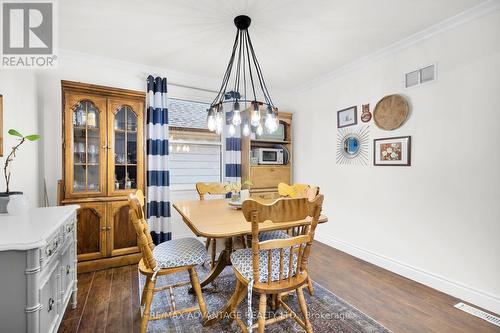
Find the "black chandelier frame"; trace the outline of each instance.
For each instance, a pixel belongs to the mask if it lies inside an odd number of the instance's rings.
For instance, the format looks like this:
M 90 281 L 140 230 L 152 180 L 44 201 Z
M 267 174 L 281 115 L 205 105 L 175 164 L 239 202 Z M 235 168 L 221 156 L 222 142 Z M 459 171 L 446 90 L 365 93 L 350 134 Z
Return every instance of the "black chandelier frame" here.
M 231 55 L 219 90 L 216 96 L 210 106 L 209 114 L 221 112 L 224 108 L 223 105 L 231 103 L 235 105 L 234 110 L 240 110 L 239 103 L 250 104 L 254 111 L 260 111 L 260 106 L 267 106 L 267 114 L 272 114 L 277 120 L 278 109 L 275 107 L 266 85 L 261 67 L 256 56 L 250 35 L 248 31 L 251 21 L 250 17 L 243 15 L 235 17 L 234 21 L 237 31 L 234 42 Z M 264 101 L 257 100 L 257 89 L 260 88 Z M 231 84 L 231 77 L 235 63 L 236 64 L 234 80 Z M 248 88 L 253 99 L 249 99 L 247 93 Z M 240 95 L 240 88 L 243 88 L 244 98 Z M 247 77 L 249 80 L 249 87 L 247 87 Z M 233 88 L 228 92 L 228 86 Z

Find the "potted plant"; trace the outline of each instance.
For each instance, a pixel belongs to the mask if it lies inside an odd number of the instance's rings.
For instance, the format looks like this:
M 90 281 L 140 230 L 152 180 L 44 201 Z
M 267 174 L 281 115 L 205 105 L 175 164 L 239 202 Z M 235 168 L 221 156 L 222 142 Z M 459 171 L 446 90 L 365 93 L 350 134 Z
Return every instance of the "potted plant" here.
M 15 157 L 17 152 L 22 145 L 27 141 L 36 141 L 40 139 L 40 135 L 34 134 L 25 136 L 20 133 L 14 129 L 10 129 L 7 134 L 18 138 L 18 141 L 16 145 L 12 147 L 12 149 L 10 153 L 7 157 L 4 164 L 4 175 L 6 187 L 6 192 L 0 192 L 0 213 L 4 213 L 7 212 L 7 205 L 9 201 L 9 196 L 14 195 L 22 195 L 24 192 L 16 191 L 11 191 L 10 187 L 11 179 L 11 169 L 12 163 Z

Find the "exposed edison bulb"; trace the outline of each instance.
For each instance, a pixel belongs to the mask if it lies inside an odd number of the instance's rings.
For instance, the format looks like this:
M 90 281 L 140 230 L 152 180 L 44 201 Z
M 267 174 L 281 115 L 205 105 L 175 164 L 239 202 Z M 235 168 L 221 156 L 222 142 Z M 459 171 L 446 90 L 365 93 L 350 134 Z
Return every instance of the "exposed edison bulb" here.
M 216 134 L 220 135 L 222 133 L 223 127 L 223 119 L 222 114 L 220 111 L 218 114 L 217 112 L 216 123 L 216 129 L 215 127 Z
M 258 102 L 254 101 L 253 103 L 252 101 L 253 110 L 251 113 L 250 122 L 253 127 L 257 127 L 259 125 L 261 117 L 260 115 L 260 111 Z
M 268 132 L 269 133 L 273 133 L 277 130 L 278 126 L 278 121 L 275 117 L 274 115 L 267 115 L 266 118 L 265 123 L 265 127 Z
M 216 128 L 216 120 L 215 113 L 213 108 L 209 108 L 211 109 L 208 109 L 207 123 L 207 126 L 210 131 L 214 131 Z
M 251 129 L 250 131 L 250 127 L 248 123 L 245 123 L 242 130 L 244 136 L 246 136 L 246 137 L 250 135 Z
M 257 111 L 253 110 L 251 116 L 251 125 L 255 127 L 259 125 L 260 123 L 260 113 L 257 109 Z
M 209 130 L 213 132 L 216 128 L 216 121 L 214 116 L 212 115 L 213 116 L 208 116 L 207 125 Z
M 259 123 L 256 130 L 256 134 L 260 136 L 263 134 L 263 128 L 261 124 Z
M 232 123 L 234 126 L 238 126 L 242 123 L 240 111 L 235 109 L 233 113 Z
M 229 127 L 228 132 L 228 134 L 231 138 L 232 137 L 235 135 L 236 130 L 234 125 L 232 123 Z

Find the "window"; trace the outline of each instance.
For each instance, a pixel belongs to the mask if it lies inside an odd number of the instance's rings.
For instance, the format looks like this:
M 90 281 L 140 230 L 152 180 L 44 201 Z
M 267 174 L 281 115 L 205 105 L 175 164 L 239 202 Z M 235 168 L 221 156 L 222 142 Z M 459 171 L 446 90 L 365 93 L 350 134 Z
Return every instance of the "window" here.
M 219 135 L 207 132 L 202 132 L 186 129 L 171 129 L 169 144 L 170 155 L 169 159 L 170 163 L 170 182 L 172 190 L 195 190 L 195 184 L 198 182 L 220 182 L 222 179 L 222 143 Z

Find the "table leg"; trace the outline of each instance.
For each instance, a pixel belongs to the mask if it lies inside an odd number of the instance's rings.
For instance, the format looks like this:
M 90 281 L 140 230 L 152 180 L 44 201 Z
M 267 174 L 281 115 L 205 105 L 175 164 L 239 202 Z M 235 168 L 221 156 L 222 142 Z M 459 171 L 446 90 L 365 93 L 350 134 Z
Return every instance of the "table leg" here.
M 225 267 L 231 265 L 230 255 L 233 251 L 233 242 L 232 237 L 225 238 L 225 248 L 221 252 L 218 258 L 217 263 L 211 270 L 205 278 L 200 284 L 202 288 L 206 286 L 219 276 L 222 271 L 223 271 Z M 193 293 L 192 287 L 188 292 Z
M 208 275 L 200 284 L 202 288 L 210 283 L 217 277 L 218 277 L 225 267 L 231 264 L 230 256 L 233 250 L 233 242 L 232 237 L 225 238 L 225 248 L 221 252 L 218 258 L 216 266 L 212 268 L 212 269 Z

